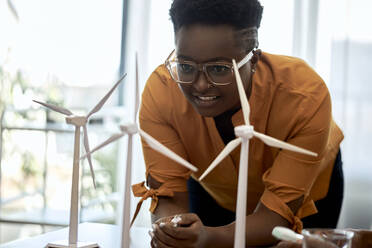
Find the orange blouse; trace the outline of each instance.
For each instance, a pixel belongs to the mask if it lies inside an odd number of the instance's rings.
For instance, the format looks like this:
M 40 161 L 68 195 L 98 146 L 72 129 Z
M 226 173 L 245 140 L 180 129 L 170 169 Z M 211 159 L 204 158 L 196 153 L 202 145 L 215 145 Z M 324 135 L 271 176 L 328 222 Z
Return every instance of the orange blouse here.
M 330 95 L 324 82 L 305 62 L 297 58 L 263 53 L 252 79 L 252 92 L 249 100 L 251 108 L 250 120 L 255 130 L 276 138 L 318 153 L 318 158 L 269 147 L 256 138 L 250 139 L 247 208 L 247 214 L 252 213 L 259 200 L 267 207 L 285 217 L 297 231 L 302 228 L 300 219 L 317 212 L 314 202 L 326 196 L 333 166 L 343 136 L 342 132 L 332 119 Z M 221 151 L 225 145 L 219 134 L 213 118 L 200 116 L 188 102 L 177 85 L 172 79 L 164 65 L 160 65 L 150 76 L 143 92 L 139 118 L 141 128 L 169 148 L 199 168 L 198 172 L 194 173 L 153 150 L 143 141 L 143 150 L 146 166 L 146 178 L 149 174 L 162 184 L 162 191 L 177 192 L 187 192 L 186 182 L 190 175 L 196 179 L 201 175 Z M 209 194 L 224 208 L 235 212 L 240 151 L 239 146 L 200 183 Z M 285 204 L 302 196 L 306 197 L 304 203 L 296 214 Z M 234 127 L 245 123 L 240 109 L 232 118 Z M 151 197 L 157 202 L 157 194 L 138 194 L 142 189 L 139 183 L 134 191 L 136 196 Z M 152 212 L 157 207 L 152 203 Z

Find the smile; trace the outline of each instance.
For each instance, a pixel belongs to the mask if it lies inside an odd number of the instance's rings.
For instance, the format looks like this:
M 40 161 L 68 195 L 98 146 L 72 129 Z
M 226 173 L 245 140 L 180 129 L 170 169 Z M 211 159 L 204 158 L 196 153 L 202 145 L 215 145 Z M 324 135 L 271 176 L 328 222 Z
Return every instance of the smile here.
M 217 99 L 217 96 L 197 96 L 197 98 L 203 101 L 211 101 Z
M 220 97 L 218 96 L 194 96 L 194 102 L 198 107 L 207 108 L 205 107 L 210 107 L 217 103 L 218 102 Z

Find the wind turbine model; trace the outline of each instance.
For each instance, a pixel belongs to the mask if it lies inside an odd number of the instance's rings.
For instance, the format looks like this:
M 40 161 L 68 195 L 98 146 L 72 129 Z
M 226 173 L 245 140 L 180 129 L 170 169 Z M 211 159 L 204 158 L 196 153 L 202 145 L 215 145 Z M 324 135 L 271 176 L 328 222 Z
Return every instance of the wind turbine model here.
M 85 116 L 79 116 L 75 115 L 69 110 L 62 107 L 57 106 L 33 100 L 38 103 L 50 109 L 65 115 L 67 115 L 66 119 L 66 123 L 71 124 L 75 126 L 74 147 L 73 167 L 72 180 L 71 196 L 70 211 L 69 234 L 69 240 L 64 240 L 53 243 L 49 243 L 46 247 L 61 248 L 87 248 L 100 247 L 95 243 L 79 242 L 78 239 L 78 199 L 79 173 L 80 139 L 80 128 L 83 127 L 84 137 L 84 146 L 86 151 L 88 155 L 88 160 L 93 181 L 95 188 L 95 178 L 93 168 L 91 161 L 90 151 L 88 137 L 87 129 L 86 125 L 90 116 L 99 111 L 115 89 L 124 78 L 126 74 L 119 79 L 119 80 L 111 89 L 89 113 Z
M 246 207 L 248 179 L 248 166 L 249 140 L 254 137 L 258 138 L 267 145 L 313 156 L 317 156 L 317 154 L 299 147 L 292 145 L 258 132 L 254 131 L 253 126 L 249 123 L 250 108 L 248 100 L 246 96 L 242 81 L 235 60 L 233 60 L 233 65 L 243 113 L 245 125 L 242 125 L 235 128 L 235 134 L 238 138 L 231 141 L 226 146 L 202 175 L 199 179 L 200 181 L 215 168 L 226 156 L 240 144 L 241 144 L 239 171 L 236 213 L 236 222 L 234 242 L 234 248 L 238 248 L 245 247 L 246 213 Z
M 131 179 L 132 157 L 132 137 L 137 133 L 146 141 L 151 148 L 179 163 L 185 167 L 195 172 L 198 170 L 198 169 L 178 155 L 166 147 L 151 136 L 139 128 L 138 128 L 136 120 L 139 104 L 139 97 L 138 68 L 137 53 L 136 56 L 136 75 L 135 98 L 135 103 L 134 122 L 120 125 L 121 132 L 113 135 L 101 144 L 82 157 L 83 158 L 89 155 L 107 145 L 119 139 L 125 135 L 128 135 L 127 156 L 124 195 L 123 217 L 122 222 L 121 248 L 129 248 L 130 244 L 130 201 L 131 197 L 130 193 Z

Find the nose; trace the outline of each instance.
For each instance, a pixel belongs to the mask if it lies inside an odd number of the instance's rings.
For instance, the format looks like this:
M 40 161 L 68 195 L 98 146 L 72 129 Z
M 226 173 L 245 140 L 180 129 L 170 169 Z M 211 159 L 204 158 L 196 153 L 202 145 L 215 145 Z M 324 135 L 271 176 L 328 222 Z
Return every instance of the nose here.
M 211 83 L 209 81 L 204 72 L 200 72 L 197 78 L 193 83 L 193 87 L 199 92 L 204 92 L 209 88 Z

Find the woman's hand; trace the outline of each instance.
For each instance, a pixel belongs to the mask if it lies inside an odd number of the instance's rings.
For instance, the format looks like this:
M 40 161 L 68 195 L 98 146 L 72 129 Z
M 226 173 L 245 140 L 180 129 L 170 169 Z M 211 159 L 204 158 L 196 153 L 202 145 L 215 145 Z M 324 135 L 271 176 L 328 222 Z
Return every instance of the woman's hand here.
M 176 224 L 171 222 L 174 216 L 165 217 L 158 220 L 153 225 L 153 232 L 150 231 L 150 235 L 152 238 L 151 243 L 151 247 L 156 248 L 164 248 L 173 247 L 171 248 L 181 247 L 190 248 L 205 247 L 207 242 L 208 237 L 208 233 L 205 227 L 197 215 L 190 213 L 185 214 L 181 214 L 179 222 Z

